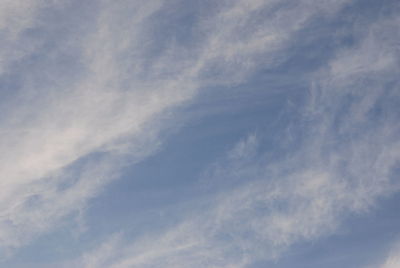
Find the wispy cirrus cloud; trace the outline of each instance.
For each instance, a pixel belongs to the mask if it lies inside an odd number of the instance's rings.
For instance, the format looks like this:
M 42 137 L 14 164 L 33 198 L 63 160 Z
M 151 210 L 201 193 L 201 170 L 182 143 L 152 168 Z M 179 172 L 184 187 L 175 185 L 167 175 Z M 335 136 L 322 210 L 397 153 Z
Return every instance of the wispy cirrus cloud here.
M 297 110 L 301 115 L 301 119 L 288 128 L 291 135 L 281 138 L 282 143 L 296 143 L 296 149 L 277 159 L 262 151 L 259 146 L 258 133 L 238 143 L 218 165 L 214 172 L 206 173 L 211 180 L 222 177 L 228 186 L 213 195 L 206 204 L 194 209 L 176 226 L 133 242 L 114 238 L 101 246 L 101 250 L 88 253 L 78 263 L 91 267 L 246 267 L 259 260 L 274 260 L 294 244 L 319 238 L 334 233 L 346 217 L 368 211 L 377 204 L 380 198 L 398 192 L 400 187 L 395 172 L 400 160 L 399 126 L 397 120 L 399 113 L 397 106 L 399 101 L 397 77 L 399 73 L 397 41 L 399 32 L 393 31 L 399 20 L 395 17 L 376 20 L 362 34 L 355 44 L 339 51 L 336 56 L 312 76 L 307 102 Z M 391 257 L 383 267 L 394 267 L 397 258 Z M 103 248 L 107 248 L 107 254 L 101 253 Z M 291 141 L 292 136 L 301 137 Z
M 211 15 L 202 15 L 189 27 L 198 42 L 194 47 L 182 44 L 172 38 L 167 45 L 161 46 L 162 38 L 158 39 L 155 30 L 159 26 L 155 18 L 170 11 L 165 1 L 127 1 L 113 2 L 101 1 L 94 5 L 83 5 L 80 11 L 86 19 L 68 20 L 77 3 L 58 1 L 32 1 L 28 4 L 9 0 L 1 5 L 1 34 L 5 37 L 2 46 L 1 63 L 4 98 L 2 102 L 0 167 L 2 171 L 0 207 L 0 247 L 5 250 L 16 248 L 26 244 L 37 235 L 50 230 L 63 219 L 83 209 L 88 199 L 96 195 L 104 185 L 117 175 L 121 165 L 139 161 L 156 150 L 161 142 L 159 134 L 173 120 L 171 116 L 174 109 L 191 102 L 200 88 L 209 85 L 228 85 L 243 82 L 260 64 L 277 64 L 282 56 L 279 52 L 298 29 L 317 13 L 339 8 L 344 2 L 330 1 L 321 6 L 315 1 L 301 1 L 288 7 L 282 6 L 276 1 L 228 1 L 216 6 Z M 70 27 L 76 27 L 76 31 L 69 31 Z M 271 17 L 263 15 L 273 12 Z
M 394 246 L 389 255 L 385 261 L 380 267 L 381 268 L 394 268 L 399 266 L 400 264 L 400 257 L 398 251 L 398 246 Z
M 388 251 L 382 259 L 383 260 L 376 261 L 374 264 L 366 265 L 365 268 L 375 267 L 384 268 L 394 268 L 399 266 L 400 262 L 398 241 L 394 241 L 396 242 L 391 244 Z

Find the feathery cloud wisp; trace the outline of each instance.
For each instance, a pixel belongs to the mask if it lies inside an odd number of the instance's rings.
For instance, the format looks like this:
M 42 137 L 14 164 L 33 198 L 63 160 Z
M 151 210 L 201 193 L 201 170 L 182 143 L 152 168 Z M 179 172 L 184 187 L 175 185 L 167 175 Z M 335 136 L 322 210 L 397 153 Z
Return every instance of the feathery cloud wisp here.
M 339 2 L 329 1 L 323 6 L 310 6 L 310 1 L 300 2 L 293 7 L 281 9 L 276 1 L 236 1 L 221 4 L 215 12 L 205 20 L 194 23 L 193 28 L 200 42 L 193 48 L 184 46 L 172 41 L 163 48 L 151 31 L 155 26 L 154 16 L 162 15 L 169 7 L 162 1 L 151 1 L 144 3 L 125 1 L 109 3 L 101 1 L 90 7 L 83 7 L 81 11 L 86 17 L 75 22 L 68 21 L 68 12 L 61 14 L 60 10 L 72 10 L 75 2 L 65 3 L 57 1 L 33 1 L 28 4 L 13 1 L 4 3 L 1 7 L 2 16 L 1 27 L 2 34 L 6 37 L 3 45 L 1 66 L 3 78 L 14 86 L 12 76 L 18 77 L 19 81 L 15 90 L 5 88 L 7 100 L 2 102 L 1 134 L 1 193 L 0 246 L 4 248 L 16 248 L 29 242 L 30 238 L 51 229 L 54 224 L 74 212 L 82 210 L 86 201 L 97 193 L 117 172 L 121 165 L 115 162 L 138 161 L 157 149 L 160 142 L 158 135 L 171 109 L 186 103 L 194 97 L 198 88 L 211 84 L 229 84 L 242 82 L 260 62 L 259 56 L 270 60 L 271 64 L 278 60 L 275 54 L 308 19 L 328 6 L 340 6 Z M 278 11 L 273 18 L 264 18 L 259 12 L 278 7 Z M 51 18 L 51 13 L 60 14 L 60 23 L 51 26 L 47 23 Z M 59 31 L 66 34 L 54 45 L 54 39 Z M 150 49 L 161 49 L 159 56 L 151 56 Z M 64 61 L 69 68 L 60 69 L 59 61 Z M 76 27 L 76 32 L 68 31 L 63 23 L 70 27 Z M 99 155 L 100 161 L 89 159 L 91 155 Z M 249 27 L 254 28 L 250 33 L 243 30 Z M 260 19 L 261 25 L 255 22 L 256 17 Z
M 398 100 L 397 87 L 386 84 L 398 77 L 398 63 L 392 59 L 397 57 L 398 52 L 394 44 L 398 39 L 398 35 L 386 35 L 385 29 L 398 23 L 396 17 L 373 23 L 358 44 L 340 52 L 329 64 L 314 75 L 308 101 L 301 111 L 302 117 L 294 129 L 302 133 L 302 139 L 297 150 L 281 160 L 274 160 L 258 152 L 257 139 L 258 133 L 237 144 L 225 160 L 218 164 L 215 176 L 223 176 L 228 184 L 234 176 L 242 181 L 230 190 L 217 193 L 208 204 L 207 209 L 193 211 L 176 226 L 159 235 L 155 235 L 131 242 L 121 239 L 117 242 L 113 241 L 107 256 L 100 254 L 102 262 L 90 267 L 228 267 L 245 267 L 260 259 L 274 259 L 295 243 L 319 238 L 334 232 L 349 215 L 368 211 L 380 198 L 398 191 L 400 186 L 393 174 L 400 160 L 400 145 L 397 134 L 400 126 L 395 122 L 400 112 L 392 105 L 383 105 L 392 100 Z M 97 250 L 84 256 L 85 261 L 97 259 L 99 254 Z M 378 45 L 381 35 L 385 35 L 386 39 Z M 382 110 L 379 114 L 372 112 L 378 107 Z M 392 265 L 396 259 L 392 258 L 387 265 Z M 368 59 L 361 56 L 365 54 L 372 55 Z M 363 64 L 357 65 L 358 59 L 362 59 Z M 375 121 L 371 125 L 371 116 Z

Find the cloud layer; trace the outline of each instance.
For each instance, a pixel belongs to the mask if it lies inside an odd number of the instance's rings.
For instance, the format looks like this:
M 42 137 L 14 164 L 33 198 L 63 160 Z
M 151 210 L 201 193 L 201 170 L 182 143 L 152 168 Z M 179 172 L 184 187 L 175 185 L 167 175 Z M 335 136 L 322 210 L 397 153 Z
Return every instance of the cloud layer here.
M 392 30 L 399 21 L 395 16 L 376 21 L 360 34 L 360 38 L 354 45 L 342 50 L 326 65 L 311 76 L 309 95 L 304 105 L 298 111 L 301 115 L 300 120 L 287 128 L 288 135 L 282 139 L 283 143 L 300 142 L 296 151 L 292 151 L 282 160 L 274 160 L 266 154 L 258 152 L 258 133 L 240 142 L 216 168 L 214 175 L 239 185 L 230 190 L 217 193 L 204 209 L 190 213 L 179 225 L 160 234 L 127 245 L 123 239 L 105 242 L 101 249 L 85 256 L 83 262 L 89 267 L 245 267 L 261 259 L 275 259 L 286 249 L 295 243 L 315 239 L 333 233 L 351 213 L 368 212 L 382 196 L 387 196 L 398 191 L 400 186 L 394 172 L 400 161 L 398 136 L 399 126 L 396 119 L 399 115 L 398 102 L 398 54 L 396 43 L 399 38 L 398 32 Z M 395 258 L 390 258 L 386 265 L 394 265 Z M 294 142 L 293 137 L 304 137 Z M 103 252 L 102 248 L 107 248 L 107 253 Z
M 63 225 L 73 228 L 84 214 L 88 202 L 122 174 L 127 166 L 135 165 L 161 149 L 171 128 L 184 126 L 181 115 L 203 92 L 243 86 L 253 77 L 263 72 L 278 73 L 293 67 L 298 52 L 292 50 L 300 39 L 320 42 L 307 35 L 320 22 L 334 25 L 336 18 L 358 4 L 353 1 L 263 1 L 259 0 L 193 1 L 192 6 L 180 1 L 124 1 L 98 1 L 94 4 L 78 1 L 6 1 L 0 5 L 0 34 L 2 38 L 0 57 L 0 76 L 2 96 L 0 103 L 0 169 L 2 173 L 0 184 L 0 247 L 4 258 L 41 235 Z M 305 84 L 307 89 L 301 88 L 300 100 L 281 108 L 284 115 L 294 111 L 284 128 L 253 131 L 210 167 L 202 178 L 212 190 L 191 200 L 195 204 L 180 215 L 180 221 L 174 226 L 152 231 L 133 242 L 121 235 L 114 235 L 102 245 L 72 262 L 81 267 L 247 267 L 258 261 L 275 260 L 295 244 L 324 237 L 335 232 L 349 215 L 366 212 L 378 203 L 380 198 L 391 195 L 399 190 L 396 174 L 400 161 L 399 123 L 399 43 L 398 16 L 389 14 L 375 17 L 359 25 L 355 19 L 350 28 L 334 34 L 346 41 L 331 46 L 335 49 L 313 69 L 301 67 L 299 83 Z M 280 132 L 275 151 L 266 151 L 263 138 L 275 131 Z M 382 267 L 394 267 L 395 256 Z M 273 90 L 272 85 L 266 85 L 266 91 Z M 288 96 L 294 90 L 286 88 Z

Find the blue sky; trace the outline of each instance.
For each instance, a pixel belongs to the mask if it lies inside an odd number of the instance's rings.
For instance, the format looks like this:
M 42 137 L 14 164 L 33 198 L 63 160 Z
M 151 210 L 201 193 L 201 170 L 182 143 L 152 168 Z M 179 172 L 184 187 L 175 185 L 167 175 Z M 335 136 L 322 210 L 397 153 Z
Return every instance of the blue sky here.
M 156 267 L 297 268 L 343 267 L 356 268 L 400 268 L 400 123 L 400 29 L 400 3 L 395 0 L 220 0 L 148 0 L 89 1 L 65 0 L 7 0 L 0 3 L 0 149 L 0 267 L 32 268 L 61 267 L 104 268 Z

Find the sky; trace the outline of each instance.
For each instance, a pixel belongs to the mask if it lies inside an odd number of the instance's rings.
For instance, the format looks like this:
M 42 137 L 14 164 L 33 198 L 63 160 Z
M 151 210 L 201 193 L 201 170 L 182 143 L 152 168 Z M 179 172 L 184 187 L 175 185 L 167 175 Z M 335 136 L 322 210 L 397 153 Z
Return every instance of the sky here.
M 0 8 L 0 267 L 21 268 L 155 268 L 266 268 L 399 268 L 400 261 L 400 2 L 395 0 L 128 0 L 1 0 Z

